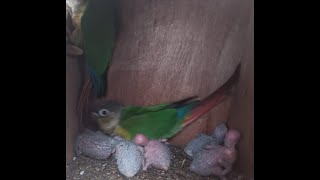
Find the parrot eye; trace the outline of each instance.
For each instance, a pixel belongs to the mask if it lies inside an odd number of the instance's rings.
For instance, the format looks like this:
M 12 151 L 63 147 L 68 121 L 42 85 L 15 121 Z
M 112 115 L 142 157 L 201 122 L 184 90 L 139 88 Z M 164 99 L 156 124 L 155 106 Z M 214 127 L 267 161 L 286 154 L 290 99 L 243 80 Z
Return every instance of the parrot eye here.
M 105 116 L 110 112 L 106 109 L 102 109 L 100 110 L 99 111 L 99 115 L 101 116 Z

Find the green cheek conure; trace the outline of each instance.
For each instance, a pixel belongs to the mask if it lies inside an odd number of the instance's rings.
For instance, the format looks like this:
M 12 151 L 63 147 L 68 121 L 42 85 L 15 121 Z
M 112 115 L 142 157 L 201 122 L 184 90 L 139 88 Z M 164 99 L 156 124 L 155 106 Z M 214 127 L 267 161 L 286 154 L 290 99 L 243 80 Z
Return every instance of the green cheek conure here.
M 99 126 L 102 131 L 111 135 L 117 135 L 128 140 L 132 140 L 136 134 L 142 134 L 146 136 L 150 139 L 167 139 L 172 137 L 186 126 L 194 121 L 227 98 L 231 93 L 233 85 L 238 81 L 240 74 L 240 70 L 241 64 L 239 64 L 231 78 L 222 86 L 208 97 L 201 101 L 195 99 L 196 97 L 188 98 L 177 102 L 157 105 L 144 107 L 136 106 L 124 106 L 115 101 L 101 101 L 96 104 L 91 113 L 96 120 Z

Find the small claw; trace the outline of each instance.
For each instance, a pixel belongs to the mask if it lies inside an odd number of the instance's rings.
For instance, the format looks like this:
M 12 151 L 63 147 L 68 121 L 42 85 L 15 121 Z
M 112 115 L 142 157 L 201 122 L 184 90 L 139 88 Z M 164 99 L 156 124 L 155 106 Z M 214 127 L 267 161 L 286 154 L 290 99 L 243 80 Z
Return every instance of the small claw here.
M 66 54 L 70 56 L 79 56 L 83 54 L 83 50 L 76 46 L 69 44 L 67 44 L 66 47 Z
M 71 34 L 69 38 L 69 39 L 71 43 L 76 45 L 80 45 L 82 40 L 81 41 L 80 33 L 80 29 L 78 29 L 76 28 Z
M 68 5 L 70 4 L 66 3 L 66 11 L 70 13 L 71 16 L 72 14 L 72 8 Z
M 70 38 L 71 35 L 73 30 L 74 29 L 72 23 L 73 25 L 72 20 L 72 10 L 68 5 L 67 3 L 66 6 L 66 33 L 68 38 Z
M 149 165 L 149 163 L 147 163 L 144 161 L 143 165 L 143 169 L 142 167 L 143 171 L 147 171 L 147 169 Z

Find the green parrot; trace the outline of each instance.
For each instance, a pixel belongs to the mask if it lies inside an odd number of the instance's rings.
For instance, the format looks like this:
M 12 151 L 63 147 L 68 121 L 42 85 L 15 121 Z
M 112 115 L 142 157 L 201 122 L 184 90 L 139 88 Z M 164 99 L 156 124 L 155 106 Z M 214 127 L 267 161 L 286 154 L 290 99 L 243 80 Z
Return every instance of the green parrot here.
M 116 0 L 67 0 L 67 12 L 71 13 L 74 29 L 69 35 L 70 41 L 76 46 L 83 49 L 83 54 L 87 65 L 86 68 L 86 77 L 78 102 L 77 108 L 80 115 L 88 110 L 88 101 L 92 88 L 96 98 L 100 98 L 105 95 L 106 85 L 106 74 L 108 66 L 111 60 L 117 33 L 117 17 L 118 5 Z M 75 48 L 71 49 L 72 46 L 67 46 L 67 52 L 75 53 L 76 49 Z M 76 52 L 80 54 L 81 50 Z
M 106 101 L 101 100 L 95 105 L 91 111 L 92 117 L 95 119 L 99 126 L 100 130 L 107 134 L 119 136 L 127 140 L 132 140 L 136 134 L 142 134 L 151 139 L 167 139 L 172 137 L 186 126 L 194 121 L 227 98 L 231 93 L 233 85 L 238 81 L 240 74 L 240 70 L 241 64 L 239 64 L 234 73 L 226 83 L 208 97 L 201 101 L 193 97 L 172 103 L 168 103 L 157 105 L 144 107 L 136 106 L 124 106 L 120 103 L 112 100 Z

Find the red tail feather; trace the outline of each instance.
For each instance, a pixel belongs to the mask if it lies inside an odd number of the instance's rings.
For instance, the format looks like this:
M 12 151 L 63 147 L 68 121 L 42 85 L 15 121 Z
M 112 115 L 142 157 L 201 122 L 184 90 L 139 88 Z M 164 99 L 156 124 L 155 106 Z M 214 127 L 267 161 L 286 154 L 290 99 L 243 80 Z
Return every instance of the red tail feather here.
M 240 70 L 241 64 L 239 64 L 236 69 L 234 73 L 226 83 L 208 97 L 201 101 L 199 105 L 193 109 L 191 115 L 190 115 L 184 120 L 183 125 L 184 126 L 188 125 L 196 120 L 201 116 L 223 101 L 230 95 L 233 85 L 238 81 L 240 74 Z
M 88 110 L 88 102 L 92 86 L 92 83 L 90 77 L 88 77 L 85 82 L 82 89 L 79 99 L 77 107 L 77 110 L 80 115 L 81 118 L 82 113 L 87 112 Z

